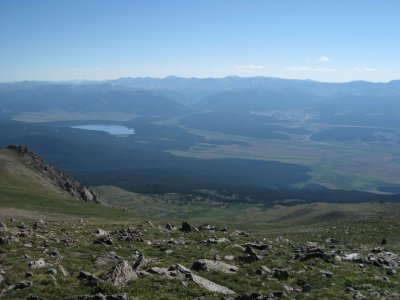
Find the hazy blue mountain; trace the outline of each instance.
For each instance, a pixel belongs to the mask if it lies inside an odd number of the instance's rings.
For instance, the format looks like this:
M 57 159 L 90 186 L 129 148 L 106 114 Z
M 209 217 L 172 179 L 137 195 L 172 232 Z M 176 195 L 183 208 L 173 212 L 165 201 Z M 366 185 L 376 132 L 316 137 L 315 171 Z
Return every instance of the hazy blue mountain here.
M 131 113 L 140 116 L 154 116 L 171 117 L 179 115 L 189 110 L 179 103 L 164 96 L 159 93 L 146 90 L 136 90 L 100 83 L 83 83 L 79 84 L 67 83 L 27 82 L 22 82 L 10 84 L 0 84 L 0 111 L 16 114 L 22 112 L 40 112 L 57 109 L 71 112 L 118 112 Z
M 310 93 L 322 96 L 335 96 L 351 94 L 354 95 L 379 95 L 383 96 L 396 95 L 400 95 L 400 79 L 386 83 L 376 83 L 364 81 L 356 81 L 344 83 L 330 83 L 307 80 L 286 79 L 269 77 L 244 77 L 230 76 L 222 78 L 184 78 L 173 76 L 169 76 L 165 78 L 151 78 L 147 77 L 133 78 L 130 77 L 107 81 L 107 83 L 128 87 L 158 90 L 195 91 L 205 94 L 210 92 L 232 90 L 266 90 L 272 92 L 280 92 L 285 91 L 305 93 Z

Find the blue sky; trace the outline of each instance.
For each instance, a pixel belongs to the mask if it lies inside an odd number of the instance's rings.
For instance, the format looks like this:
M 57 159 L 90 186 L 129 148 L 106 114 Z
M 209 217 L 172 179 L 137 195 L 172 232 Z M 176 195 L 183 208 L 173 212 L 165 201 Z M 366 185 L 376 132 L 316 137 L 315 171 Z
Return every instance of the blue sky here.
M 93 79 L 98 80 L 130 76 L 135 77 L 141 76 L 164 77 L 170 75 L 189 77 L 222 77 L 230 75 L 245 76 L 267 76 L 341 82 L 354 80 L 387 81 L 400 78 L 400 1 L 396 0 L 291 0 L 158 0 L 96 0 L 68 1 L 58 0 L 0 0 L 0 81 Z

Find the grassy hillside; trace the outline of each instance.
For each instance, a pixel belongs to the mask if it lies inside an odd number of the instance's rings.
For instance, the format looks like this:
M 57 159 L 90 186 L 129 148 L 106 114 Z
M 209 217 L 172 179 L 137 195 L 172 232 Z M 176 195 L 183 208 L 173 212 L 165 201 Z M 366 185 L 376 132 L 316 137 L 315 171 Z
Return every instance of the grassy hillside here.
M 59 191 L 50 184 L 44 180 L 36 173 L 12 150 L 0 150 L 0 209 L 5 210 L 12 207 L 12 208 L 44 212 L 51 215 L 60 215 L 81 216 L 106 218 L 126 218 L 134 214 L 128 212 L 109 208 L 98 204 L 75 200 Z
M 200 193 L 187 195 L 171 193 L 163 194 L 137 194 L 112 186 L 100 186 L 93 189 L 104 202 L 114 206 L 135 211 L 152 219 L 157 218 L 168 220 L 190 220 L 198 222 L 204 222 L 235 225 L 240 226 L 264 226 L 283 227 L 300 224 L 326 223 L 347 220 L 363 220 L 396 215 L 400 215 L 400 203 L 390 202 L 336 203 L 324 203 L 320 202 L 308 203 L 298 200 L 286 200 L 272 206 L 267 206 L 261 203 L 241 203 L 227 197 L 219 194 L 215 191 L 205 190 Z

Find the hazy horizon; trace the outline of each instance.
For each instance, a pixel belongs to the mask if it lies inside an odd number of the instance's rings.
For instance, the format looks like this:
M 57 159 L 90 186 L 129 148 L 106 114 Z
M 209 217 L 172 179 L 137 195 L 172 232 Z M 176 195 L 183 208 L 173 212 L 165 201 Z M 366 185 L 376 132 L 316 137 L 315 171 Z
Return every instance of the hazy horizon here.
M 235 77 L 236 78 L 265 78 L 287 80 L 310 81 L 322 83 L 327 83 L 338 84 L 356 82 L 381 83 L 389 83 L 395 81 L 399 81 L 400 77 L 392 79 L 385 81 L 375 81 L 369 80 L 357 79 L 346 81 L 324 81 L 316 80 L 308 78 L 301 79 L 295 78 L 289 78 L 269 76 L 246 76 L 230 75 L 218 77 L 216 76 L 206 76 L 204 77 L 188 76 L 167 75 L 158 77 L 154 76 L 127 76 L 110 78 L 102 79 L 82 79 L 77 78 L 73 79 L 53 80 L 30 79 L 26 79 L 11 81 L 0 81 L 0 83 L 8 83 L 31 82 L 50 82 L 54 83 L 73 82 L 97 82 L 112 81 L 122 79 L 159 79 L 161 80 L 169 78 L 188 79 L 222 79 Z

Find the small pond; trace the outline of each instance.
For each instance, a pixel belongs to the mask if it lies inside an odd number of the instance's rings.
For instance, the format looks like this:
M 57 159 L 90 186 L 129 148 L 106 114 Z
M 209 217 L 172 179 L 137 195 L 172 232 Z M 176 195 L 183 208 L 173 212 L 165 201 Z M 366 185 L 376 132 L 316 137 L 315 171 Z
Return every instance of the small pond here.
M 133 128 L 129 128 L 125 126 L 119 125 L 114 125 L 96 124 L 92 124 L 94 125 L 89 125 L 69 126 L 72 128 L 87 130 L 103 131 L 113 135 L 130 135 L 135 134 L 135 130 Z

